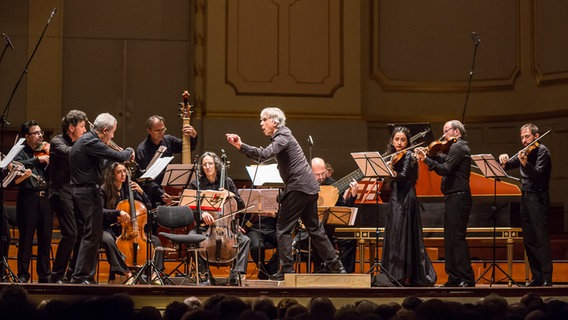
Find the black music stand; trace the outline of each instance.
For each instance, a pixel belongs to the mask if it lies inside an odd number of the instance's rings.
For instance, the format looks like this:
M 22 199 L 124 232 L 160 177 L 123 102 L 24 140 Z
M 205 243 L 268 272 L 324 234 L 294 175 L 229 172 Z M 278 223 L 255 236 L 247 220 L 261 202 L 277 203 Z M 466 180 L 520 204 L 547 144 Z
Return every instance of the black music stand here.
M 366 178 L 375 178 L 377 183 L 379 178 L 386 177 L 394 177 L 393 172 L 379 153 L 380 152 L 359 152 L 355 153 L 351 153 L 351 155 Z M 379 268 L 380 273 L 384 273 L 392 282 L 399 286 L 403 286 L 392 275 L 387 269 L 383 267 L 378 256 L 379 238 L 379 195 L 379 189 L 377 184 L 376 192 L 376 225 L 375 238 L 376 244 L 375 261 L 367 273 L 370 274 L 374 274 Z
M 8 154 L 4 157 L 0 163 L 0 168 L 2 180 L 2 184 L 0 186 L 0 200 L 3 201 L 3 195 L 3 191 L 17 175 L 16 171 L 9 172 L 6 177 L 2 177 L 5 170 L 15 157 L 24 147 L 23 142 L 26 140 L 22 137 L 11 149 Z M 8 252 L 9 241 L 6 235 L 0 235 L 0 248 L 2 248 L 3 252 L 0 252 L 1 256 L 0 265 L 0 282 L 8 281 L 12 283 L 20 283 L 20 280 L 10 267 L 5 254 L 4 251 Z M 7 220 L 0 216 L 0 228 L 8 228 L 2 225 Z M 3 207 L 0 213 L 5 214 Z M 4 205 L 2 201 L 0 205 Z
M 492 212 L 493 220 L 492 256 L 492 263 L 481 274 L 475 282 L 478 283 L 490 269 L 491 270 L 490 287 L 495 283 L 495 268 L 499 269 L 506 277 L 503 279 L 508 279 L 509 287 L 514 283 L 518 285 L 509 274 L 506 273 L 496 262 L 496 234 L 497 214 L 504 206 L 497 207 L 497 197 L 496 195 L 497 181 L 500 181 L 500 178 L 508 177 L 507 173 L 504 170 L 491 154 L 481 154 L 477 155 L 472 155 L 471 158 L 479 168 L 485 178 L 494 179 L 494 185 L 493 204 L 491 208 Z
M 154 214 L 148 211 L 147 231 L 146 229 L 147 234 L 146 261 L 142 267 L 128 279 L 127 279 L 125 283 L 134 284 L 138 284 L 142 279 L 142 275 L 146 275 L 146 280 L 144 281 L 148 284 L 152 284 L 152 278 L 153 274 L 157 274 L 159 283 L 162 285 L 166 284 L 176 284 L 168 278 L 162 271 L 157 268 L 154 261 L 154 257 L 152 254 L 152 237 L 153 233 L 152 231 L 154 223 Z M 151 183 L 166 167 L 168 163 L 172 161 L 173 157 L 165 157 L 161 158 L 158 158 L 145 172 L 139 179 L 146 183 Z M 151 194 L 147 195 L 151 200 Z M 148 190 L 152 190 L 151 186 Z

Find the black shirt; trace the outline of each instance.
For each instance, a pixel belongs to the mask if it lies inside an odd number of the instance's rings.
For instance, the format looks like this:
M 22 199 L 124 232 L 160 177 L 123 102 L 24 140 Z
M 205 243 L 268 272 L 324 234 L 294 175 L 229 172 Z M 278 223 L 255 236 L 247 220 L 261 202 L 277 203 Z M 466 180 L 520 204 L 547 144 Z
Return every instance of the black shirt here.
M 66 134 L 61 134 L 52 138 L 50 142 L 50 166 L 48 167 L 50 182 L 50 191 L 55 192 L 64 186 L 70 184 L 70 167 L 69 156 L 73 143 L 71 138 Z
M 312 170 L 299 144 L 292 134 L 291 130 L 286 127 L 279 127 L 271 138 L 271 143 L 265 148 L 258 148 L 243 143 L 239 151 L 243 153 L 249 158 L 262 161 L 274 157 L 278 164 L 278 169 L 285 186 L 282 196 L 283 198 L 289 191 L 299 191 L 311 195 L 319 193 L 319 185 L 315 178 Z
M 86 133 L 77 140 L 73 146 L 70 153 L 71 183 L 75 185 L 100 185 L 102 182 L 102 172 L 106 160 L 121 162 L 129 160 L 133 152 L 133 148 L 127 148 L 122 151 L 116 151 L 108 147 L 98 136 L 96 132 L 93 130 Z
M 146 139 L 138 145 L 136 152 L 136 162 L 140 168 L 144 171 L 154 156 L 160 146 L 164 146 L 167 148 L 161 156 L 162 157 L 168 157 L 178 153 L 182 153 L 182 139 L 176 137 L 171 135 L 165 135 L 160 143 L 156 145 L 152 141 L 149 135 Z M 193 138 L 193 136 L 190 140 L 190 149 L 193 150 L 195 149 L 197 142 L 197 137 Z M 163 172 L 158 175 L 154 181 L 159 185 L 161 185 L 163 177 Z
M 428 166 L 428 169 L 435 172 L 442 177 L 441 188 L 442 193 L 446 195 L 458 192 L 470 192 L 469 180 L 471 171 L 471 153 L 468 142 L 459 137 L 456 142 L 451 145 L 447 154 L 446 155 L 442 154 L 438 155 L 433 158 L 426 157 L 424 161 Z
M 521 188 L 523 191 L 536 192 L 548 191 L 552 165 L 550 152 L 546 146 L 540 143 L 536 148 L 529 153 L 527 157 L 527 163 L 525 167 L 521 166 L 518 156 L 515 156 L 509 159 L 505 166 L 505 170 L 508 170 L 520 167 L 521 181 Z

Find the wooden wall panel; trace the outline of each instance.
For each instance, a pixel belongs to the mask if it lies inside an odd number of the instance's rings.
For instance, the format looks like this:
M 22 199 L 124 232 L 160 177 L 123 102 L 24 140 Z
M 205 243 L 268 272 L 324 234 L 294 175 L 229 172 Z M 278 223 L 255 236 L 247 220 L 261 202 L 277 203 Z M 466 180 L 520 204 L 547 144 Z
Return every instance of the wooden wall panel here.
M 508 0 L 498 1 L 486 0 L 473 2 L 464 0 L 454 1 L 407 1 L 371 0 L 370 20 L 371 24 L 370 41 L 371 77 L 380 83 L 384 90 L 405 91 L 462 91 L 467 85 L 468 71 L 471 67 L 475 50 L 476 55 L 473 88 L 482 89 L 512 88 L 520 70 L 520 13 L 518 0 Z M 481 44 L 476 46 L 472 38 L 473 31 L 481 38 Z
M 533 1 L 533 12 L 532 19 L 534 38 L 534 68 L 537 80 L 539 84 L 548 84 L 568 81 L 568 39 L 565 32 L 554 32 L 557 30 L 568 30 L 568 2 L 555 0 L 543 0 Z
M 342 86 L 342 18 L 342 0 L 320 0 L 298 1 L 281 0 L 277 1 L 251 0 L 235 0 L 227 2 L 227 58 L 226 82 L 232 86 L 237 94 L 269 95 L 332 96 L 336 89 Z

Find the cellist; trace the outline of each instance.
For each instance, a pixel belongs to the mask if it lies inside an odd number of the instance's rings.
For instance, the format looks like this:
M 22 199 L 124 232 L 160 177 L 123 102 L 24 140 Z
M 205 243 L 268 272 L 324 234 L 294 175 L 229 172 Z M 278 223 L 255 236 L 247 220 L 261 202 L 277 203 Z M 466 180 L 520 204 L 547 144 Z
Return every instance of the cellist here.
M 117 237 L 121 235 L 122 231 L 121 225 L 125 223 L 130 223 L 131 218 L 129 213 L 116 206 L 121 202 L 128 199 L 129 191 L 129 186 L 133 192 L 134 199 L 145 205 L 150 201 L 138 183 L 131 181 L 130 186 L 126 184 L 127 178 L 127 170 L 125 164 L 118 162 L 112 162 L 105 170 L 103 174 L 103 183 L 101 187 L 103 202 L 103 235 L 101 245 L 105 250 L 110 267 L 109 280 L 114 280 L 115 273 L 129 277 L 132 275 L 127 263 L 125 253 L 121 252 L 116 243 Z M 163 252 L 158 250 L 154 258 L 158 269 L 163 270 Z M 152 243 L 155 247 L 160 246 L 159 240 L 156 236 L 152 236 Z
M 198 160 L 197 164 L 199 173 L 198 181 L 193 181 L 189 186 L 190 189 L 199 190 L 218 190 L 222 184 L 220 180 L 222 164 L 221 159 L 214 152 L 205 152 Z M 241 232 L 236 232 L 237 236 L 238 248 L 235 259 L 230 273 L 229 282 L 230 285 L 239 285 L 239 280 L 243 279 L 246 272 L 250 247 L 250 239 Z M 234 194 L 234 197 L 237 202 L 237 207 L 239 210 L 245 207 L 244 201 L 239 197 L 237 188 L 232 179 L 227 176 L 223 182 L 224 188 Z M 202 222 L 209 226 L 215 222 L 215 217 L 210 213 L 206 211 L 201 211 Z M 206 274 L 207 280 L 213 281 L 210 271 L 204 269 L 205 264 L 202 260 L 199 264 L 200 273 Z M 192 232 L 206 232 L 207 228 L 201 227 L 197 230 L 193 229 Z

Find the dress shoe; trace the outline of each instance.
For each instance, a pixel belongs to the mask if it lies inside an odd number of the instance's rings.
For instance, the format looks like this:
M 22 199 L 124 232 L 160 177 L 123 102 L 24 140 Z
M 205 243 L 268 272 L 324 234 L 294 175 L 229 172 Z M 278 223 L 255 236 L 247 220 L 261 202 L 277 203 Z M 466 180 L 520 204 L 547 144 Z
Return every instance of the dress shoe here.
M 466 281 L 462 281 L 459 285 L 459 287 L 475 287 L 475 283 L 470 282 Z
M 40 278 L 39 280 L 38 278 L 38 283 L 50 283 L 50 282 L 49 278 Z
M 258 279 L 261 280 L 268 280 L 269 278 L 268 274 L 266 272 L 260 271 L 258 273 Z
M 231 274 L 229 278 L 228 285 L 233 286 L 239 286 L 245 278 L 245 274 L 241 274 L 235 273 L 233 274 Z
M 81 279 L 73 278 L 70 283 L 74 284 L 78 284 L 91 285 L 96 284 L 96 281 L 92 280 L 85 279 Z
M 528 287 L 534 287 L 543 286 L 543 281 L 538 279 L 533 279 L 528 282 L 527 282 L 525 286 Z
M 551 281 L 544 281 L 542 285 L 542 286 L 549 287 L 553 286 L 553 282 Z
M 30 277 L 30 275 L 28 274 L 21 274 L 23 275 L 18 275 L 18 279 L 19 279 L 21 283 L 27 283 L 29 281 Z

